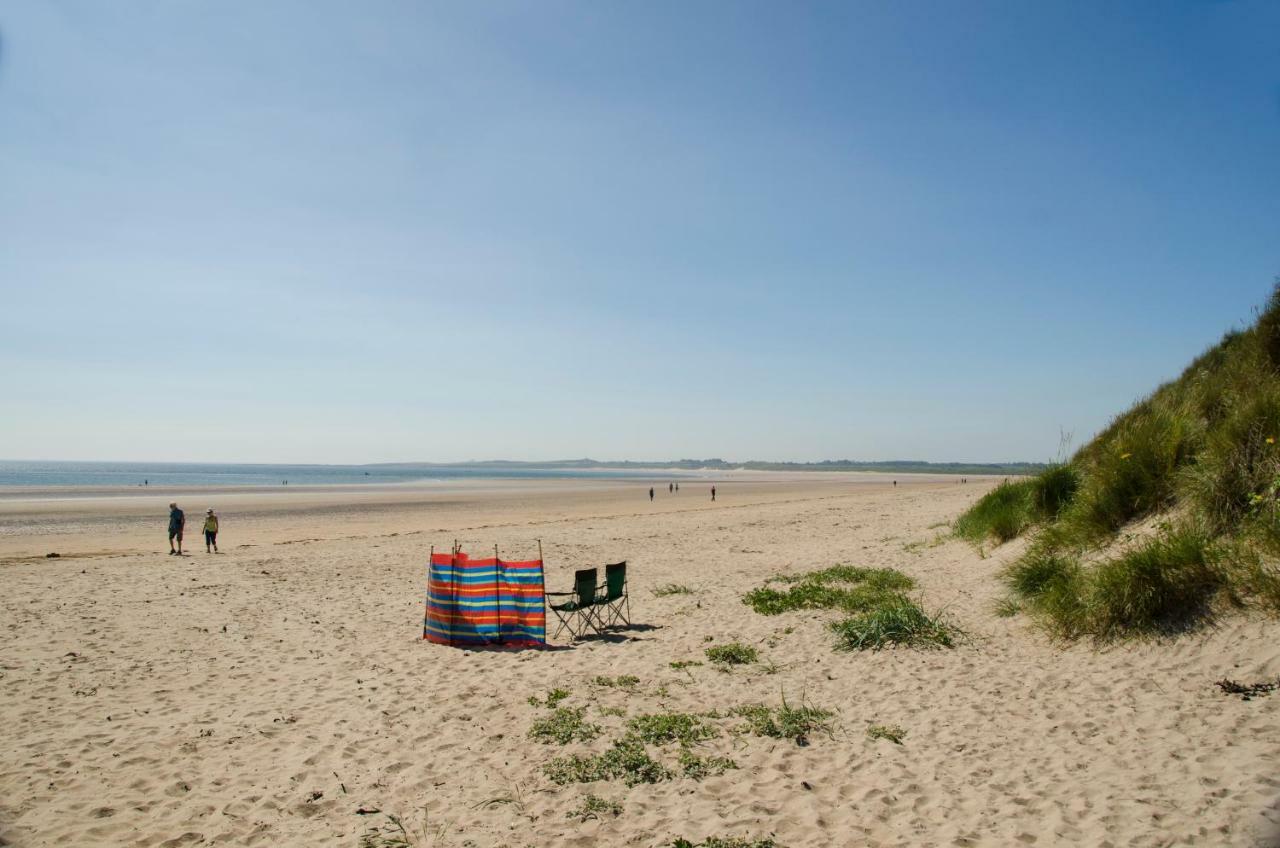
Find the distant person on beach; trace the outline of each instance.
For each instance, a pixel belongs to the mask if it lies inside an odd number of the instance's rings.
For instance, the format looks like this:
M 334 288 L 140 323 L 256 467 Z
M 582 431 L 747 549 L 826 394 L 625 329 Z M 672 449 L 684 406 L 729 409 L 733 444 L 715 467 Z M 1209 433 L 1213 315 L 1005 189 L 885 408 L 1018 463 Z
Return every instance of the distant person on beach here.
M 206 552 L 210 553 L 210 546 L 213 553 L 218 553 L 216 540 L 219 527 L 219 521 L 213 509 L 209 508 L 204 523 L 203 529 L 206 545 Z
M 714 502 L 716 499 L 716 487 L 713 485 L 711 488 L 711 500 Z
M 651 503 L 654 499 L 654 488 L 650 486 L 649 493 L 649 497 L 651 501 Z
M 893 486 L 896 488 L 897 485 L 897 481 L 895 479 L 893 482 Z
M 171 555 L 181 555 L 183 535 L 185 524 L 185 516 L 183 511 L 177 507 L 176 502 L 171 502 L 170 509 L 168 533 Z M 177 545 L 176 551 L 174 548 L 175 538 Z
M 674 491 L 674 485 L 673 483 L 669 483 L 669 494 L 673 493 Z
M 674 488 L 675 492 L 679 493 L 678 492 L 679 490 L 679 486 L 678 483 L 675 483 Z

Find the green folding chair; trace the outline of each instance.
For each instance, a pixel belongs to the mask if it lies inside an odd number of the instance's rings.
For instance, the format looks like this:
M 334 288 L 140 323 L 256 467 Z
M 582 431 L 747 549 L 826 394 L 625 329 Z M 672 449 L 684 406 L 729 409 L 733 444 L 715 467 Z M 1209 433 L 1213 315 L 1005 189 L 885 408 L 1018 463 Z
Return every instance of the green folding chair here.
M 557 637 L 565 628 L 570 632 L 572 639 L 577 639 L 589 629 L 600 634 L 600 619 L 597 609 L 599 605 L 597 594 L 598 568 L 576 570 L 574 581 L 574 590 L 570 592 L 544 593 L 548 601 L 548 605 L 560 622 L 552 638 Z M 568 598 L 569 600 L 555 603 L 548 600 L 552 598 Z
M 599 588 L 604 592 L 597 594 L 597 604 L 603 608 L 599 617 L 604 627 L 614 626 L 620 621 L 629 627 L 629 598 L 626 573 L 627 563 L 623 562 L 605 565 L 606 579 L 605 584 Z

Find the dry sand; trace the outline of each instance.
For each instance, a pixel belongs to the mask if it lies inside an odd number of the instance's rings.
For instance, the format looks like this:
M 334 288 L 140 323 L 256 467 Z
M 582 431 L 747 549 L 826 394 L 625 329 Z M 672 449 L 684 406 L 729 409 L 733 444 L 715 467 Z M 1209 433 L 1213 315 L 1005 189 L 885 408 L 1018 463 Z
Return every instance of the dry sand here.
M 894 489 L 878 478 L 721 482 L 714 506 L 699 482 L 650 504 L 638 484 L 508 484 L 447 492 L 221 492 L 182 497 L 193 529 L 210 503 L 224 512 L 223 555 L 207 556 L 191 531 L 189 558 L 164 554 L 164 492 L 51 502 L 36 492 L 0 500 L 0 844 L 92 846 L 353 846 L 389 812 L 402 818 L 415 846 L 659 846 L 677 837 L 768 836 L 787 846 L 1116 845 L 1256 845 L 1275 835 L 1280 787 L 1280 693 L 1247 701 L 1221 695 L 1213 682 L 1225 676 L 1250 681 L 1280 674 L 1280 625 L 1245 616 L 1177 641 L 1110 648 L 1053 645 L 1021 619 L 996 617 L 997 571 L 1019 551 L 1015 544 L 984 558 L 969 545 L 945 539 L 946 526 L 987 484 L 916 481 Z M 471 550 L 523 558 L 543 539 L 550 588 L 567 588 L 574 568 L 622 559 L 631 563 L 633 629 L 559 650 L 467 652 L 420 641 L 426 554 L 457 537 Z M 540 766 L 565 752 L 602 751 L 626 721 L 600 709 L 705 711 L 760 701 L 777 705 L 783 695 L 837 711 L 835 733 L 811 737 L 810 745 L 729 733 L 741 720 L 718 719 L 724 734 L 705 743 L 703 753 L 731 756 L 741 768 L 718 777 L 626 787 L 618 782 L 559 787 L 546 780 Z M 774 575 L 838 563 L 896 567 L 917 579 L 924 606 L 945 609 L 972 637 L 955 650 L 835 654 L 823 611 L 760 617 L 740 602 L 741 593 Z M 606 730 L 601 739 L 560 749 L 527 739 L 529 724 L 545 712 L 527 701 L 557 685 Z M 734 640 L 758 646 L 763 663 L 725 673 L 707 665 L 676 671 L 672 660 L 702 660 L 706 645 Z M 622 815 L 583 822 L 567 816 L 589 792 L 623 804 Z M 872 723 L 905 727 L 904 745 L 866 738 Z M 593 684 L 596 675 L 638 675 L 633 692 Z M 649 590 L 676 581 L 696 592 L 657 598 Z M 675 749 L 650 749 L 669 764 Z

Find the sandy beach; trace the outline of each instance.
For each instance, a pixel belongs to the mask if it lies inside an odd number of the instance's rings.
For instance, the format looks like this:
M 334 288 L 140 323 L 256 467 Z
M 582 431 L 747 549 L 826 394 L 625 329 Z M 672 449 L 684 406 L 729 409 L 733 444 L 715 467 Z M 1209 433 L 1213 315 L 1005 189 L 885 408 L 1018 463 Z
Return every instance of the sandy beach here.
M 991 486 L 989 480 L 852 477 L 757 477 L 719 481 L 714 505 L 701 481 L 649 502 L 643 482 L 482 482 L 437 493 L 386 487 L 352 491 L 82 492 L 75 499 L 28 491 L 0 499 L 0 844 L 14 846 L 356 845 L 397 816 L 414 846 L 661 846 L 678 837 L 773 836 L 781 846 L 1264 845 L 1280 822 L 1280 694 L 1246 700 L 1224 696 L 1213 683 L 1225 677 L 1250 681 L 1280 674 L 1280 624 L 1244 615 L 1183 639 L 1108 647 L 1055 645 L 1021 617 L 997 617 L 998 573 L 1025 542 L 985 552 L 949 538 L 947 524 Z M 553 650 L 465 651 L 421 641 L 426 554 L 458 539 L 468 549 L 522 559 L 543 544 L 549 589 L 568 589 L 574 569 L 624 559 L 630 563 L 633 627 L 570 645 L 562 634 Z M 895 568 L 915 578 L 923 607 L 944 611 L 968 636 L 954 650 L 836 653 L 823 610 L 761 617 L 741 602 L 741 594 L 775 575 L 808 571 L 837 563 Z M 699 744 L 698 754 L 731 757 L 739 768 L 699 780 L 687 777 L 628 787 L 620 781 L 556 786 L 541 768 L 556 756 L 603 751 L 632 716 L 663 711 L 716 712 L 717 735 Z M 833 729 L 798 743 L 741 733 L 732 707 L 785 699 L 835 711 Z M 557 686 L 604 731 L 595 741 L 545 746 L 526 734 L 547 709 L 529 703 Z M 758 648 L 761 662 L 724 671 L 705 661 L 704 648 L 736 640 Z M 175 496 L 187 511 L 189 557 L 167 556 L 164 506 Z M 209 505 L 223 513 L 222 555 L 206 555 L 196 530 Z M 571 814 L 590 792 L 622 807 L 587 821 Z M 903 727 L 903 745 L 867 738 L 872 724 Z M 675 582 L 693 592 L 656 597 L 652 590 Z M 640 679 L 620 688 L 596 680 L 621 674 Z M 651 749 L 670 765 L 676 750 Z

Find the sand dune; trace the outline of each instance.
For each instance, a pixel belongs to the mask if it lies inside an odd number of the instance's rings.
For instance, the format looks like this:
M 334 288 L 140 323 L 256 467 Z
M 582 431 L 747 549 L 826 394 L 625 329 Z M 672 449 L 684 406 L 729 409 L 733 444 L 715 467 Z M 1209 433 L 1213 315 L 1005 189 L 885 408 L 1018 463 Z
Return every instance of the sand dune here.
M 221 557 L 137 552 L 151 538 L 127 516 L 86 533 L 67 524 L 6 536 L 0 612 L 0 841 L 13 846 L 357 845 L 361 835 L 400 816 L 417 846 L 657 846 L 682 837 L 774 835 L 780 845 L 1255 845 L 1275 831 L 1280 795 L 1280 694 L 1245 701 L 1220 694 L 1213 681 L 1280 676 L 1280 626 L 1246 616 L 1182 640 L 1108 648 L 1054 646 L 1021 619 L 996 617 L 996 573 L 1017 547 L 988 556 L 942 536 L 947 523 L 985 489 L 946 482 L 898 487 L 791 482 L 777 489 L 762 482 L 728 487 L 715 505 L 691 491 L 650 504 L 624 489 L 531 491 L 442 503 L 228 518 Z M 429 545 L 447 546 L 455 536 L 515 558 L 542 538 L 552 586 L 567 588 L 573 568 L 626 558 L 631 564 L 635 630 L 568 649 L 511 653 L 449 649 L 420 641 L 425 556 Z M 833 735 L 815 734 L 807 744 L 732 733 L 739 719 L 715 719 L 722 734 L 703 743 L 698 753 L 730 756 L 740 768 L 700 781 L 685 778 L 629 788 L 616 781 L 557 787 L 540 767 L 565 752 L 602 751 L 631 715 L 662 710 L 721 711 L 749 702 L 778 703 L 783 696 L 837 711 Z M 835 654 L 822 612 L 759 616 L 741 603 L 741 593 L 773 575 L 838 563 L 894 567 L 916 578 L 925 607 L 945 609 L 970 637 L 956 650 Z M 546 711 L 527 702 L 557 685 L 606 732 L 594 742 L 544 746 L 526 737 L 530 724 Z M 724 673 L 707 664 L 676 671 L 673 660 L 702 660 L 706 645 L 734 639 L 759 647 L 763 662 Z M 622 814 L 583 821 L 568 816 L 589 792 L 622 804 Z M 898 724 L 908 732 L 902 746 L 866 738 L 869 724 Z M 88 555 L 32 561 L 50 542 Z M 593 683 L 596 676 L 637 675 L 633 691 Z M 695 593 L 655 598 L 650 589 L 673 581 Z M 652 750 L 670 763 L 675 750 Z

